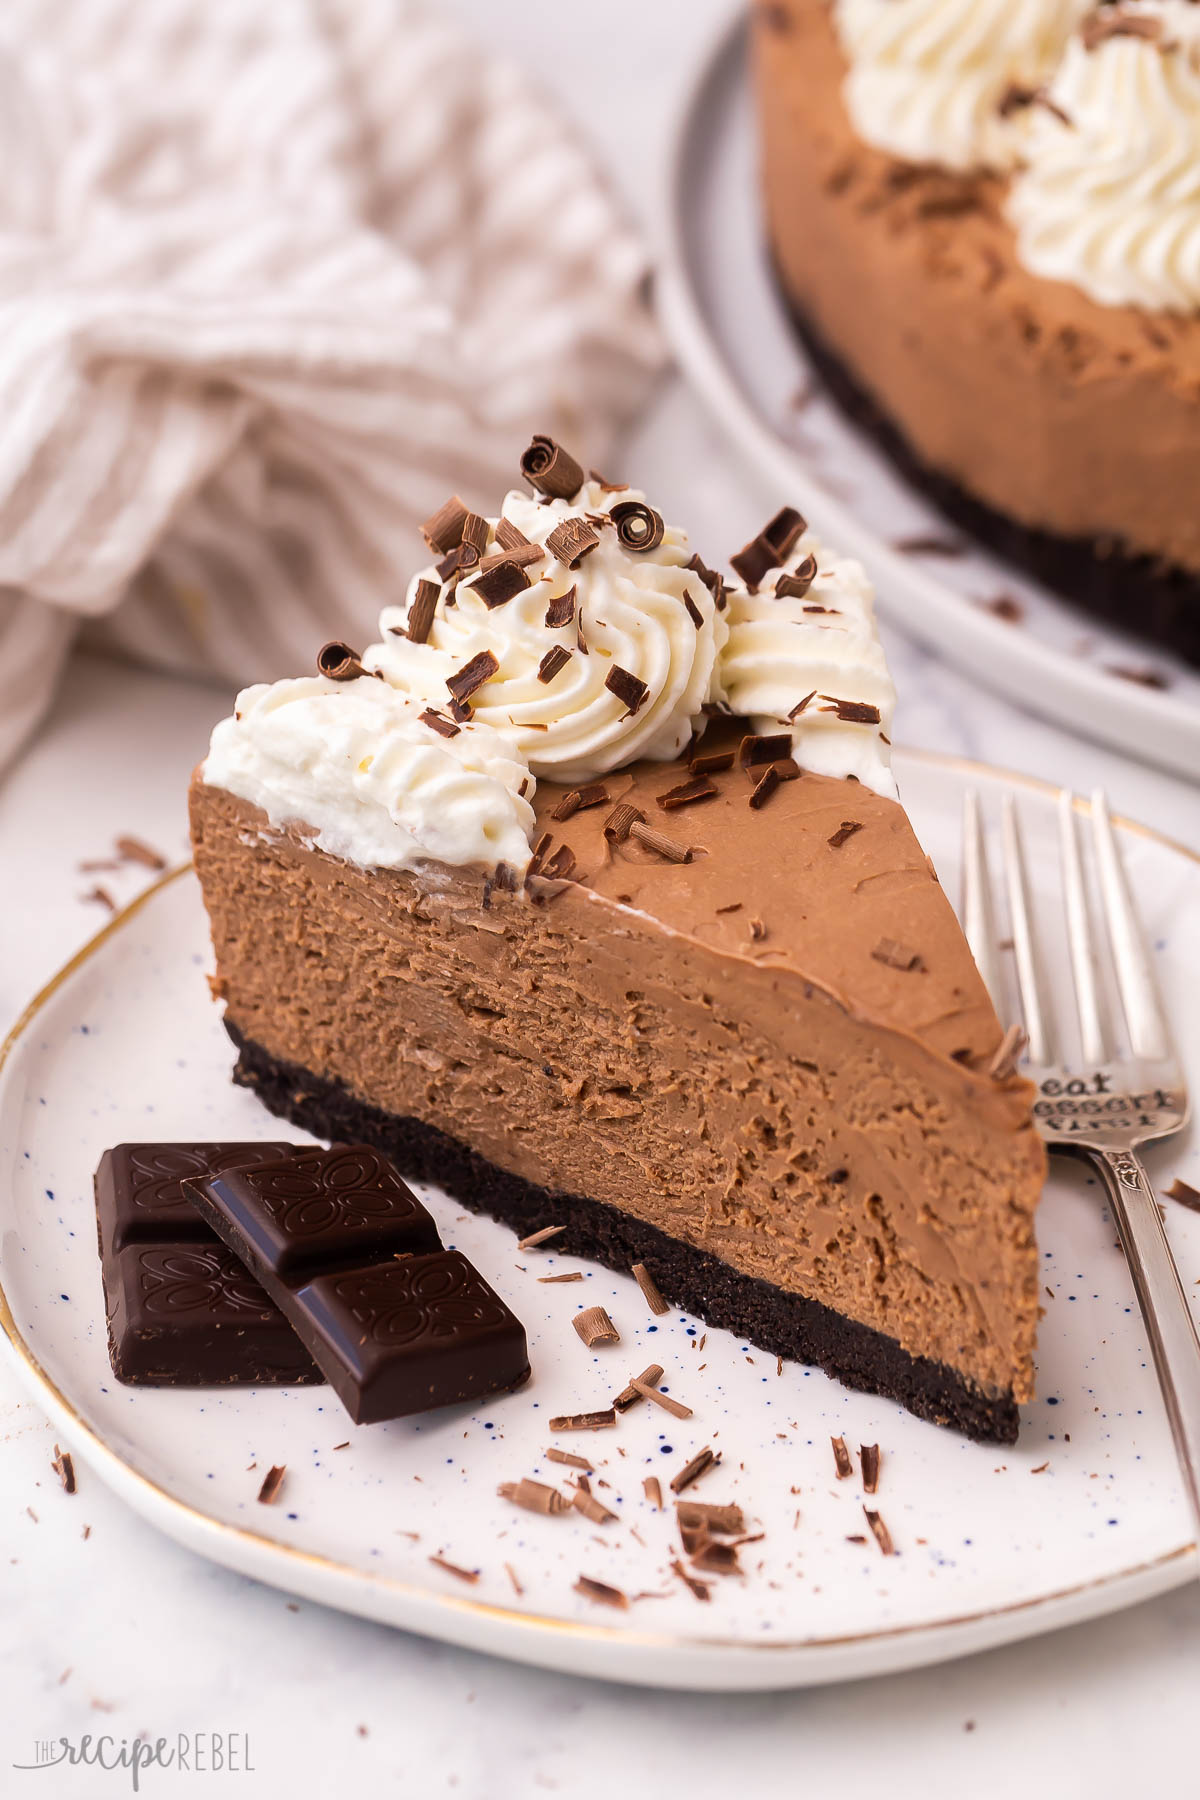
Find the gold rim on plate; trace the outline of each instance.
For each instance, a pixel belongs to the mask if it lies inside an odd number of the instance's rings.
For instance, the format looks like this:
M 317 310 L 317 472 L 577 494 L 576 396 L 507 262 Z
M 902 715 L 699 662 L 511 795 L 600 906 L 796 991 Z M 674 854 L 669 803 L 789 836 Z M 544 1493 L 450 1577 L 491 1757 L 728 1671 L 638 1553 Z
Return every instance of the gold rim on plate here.
M 226 1538 L 262 1552 L 279 1565 L 276 1585 L 295 1592 L 286 1575 L 290 1567 L 307 1567 L 376 1592 L 382 1590 L 461 1615 L 484 1618 L 531 1631 L 567 1634 L 603 1644 L 756 1654 L 803 1653 L 817 1658 L 821 1652 L 927 1636 L 935 1639 L 984 1621 L 1014 1618 L 1035 1610 L 1061 1608 L 1068 1602 L 1181 1568 L 1197 1547 L 1190 1541 L 1159 1557 L 1106 1576 L 1024 1600 L 915 1625 L 896 1626 L 844 1635 L 758 1642 L 714 1636 L 684 1636 L 586 1624 L 438 1591 L 389 1576 L 370 1575 L 351 1564 L 292 1547 L 259 1533 L 220 1520 L 183 1501 L 122 1458 L 86 1420 L 41 1365 L 19 1329 L 0 1280 L 0 1331 L 30 1385 L 48 1399 L 77 1435 L 86 1459 L 102 1470 L 107 1462 L 119 1471 L 118 1481 L 141 1487 L 154 1507 L 187 1523 L 189 1543 L 206 1535 Z M 193 870 L 190 860 L 160 876 L 97 931 L 34 995 L 0 1044 L 0 1073 L 30 1025 L 67 981 L 162 891 Z M 1000 781 L 1052 797 L 1063 791 L 1055 783 L 935 751 L 902 750 L 902 756 L 942 770 L 990 782 Z M 1115 826 L 1200 864 L 1200 853 L 1154 828 L 1114 814 Z M 1163 1581 L 1159 1589 L 1182 1584 L 1188 1575 L 1180 1573 L 1177 1582 Z M 1149 1596 L 1134 1592 L 1125 1605 Z M 1082 812 L 1088 803 L 1076 797 L 1075 805 Z

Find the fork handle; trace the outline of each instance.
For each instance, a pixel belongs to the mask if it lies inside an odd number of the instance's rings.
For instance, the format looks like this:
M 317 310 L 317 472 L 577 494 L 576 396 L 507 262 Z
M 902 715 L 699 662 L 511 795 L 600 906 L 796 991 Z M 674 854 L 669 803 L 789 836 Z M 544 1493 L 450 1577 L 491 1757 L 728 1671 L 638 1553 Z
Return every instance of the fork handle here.
M 1200 1546 L 1200 1344 L 1190 1306 L 1182 1286 L 1152 1186 L 1140 1158 L 1130 1150 L 1097 1150 L 1093 1154 L 1105 1178 L 1117 1228 L 1145 1323 Z

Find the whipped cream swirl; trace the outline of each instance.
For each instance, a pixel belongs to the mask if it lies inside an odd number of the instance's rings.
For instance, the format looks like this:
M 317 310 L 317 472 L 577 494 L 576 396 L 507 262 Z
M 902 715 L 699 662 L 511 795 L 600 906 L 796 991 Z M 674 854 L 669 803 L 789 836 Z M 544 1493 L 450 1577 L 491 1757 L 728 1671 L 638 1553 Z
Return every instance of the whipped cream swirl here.
M 729 634 L 719 670 L 724 699 L 735 713 L 749 717 L 759 732 L 777 732 L 782 724 L 791 728 L 797 761 L 804 769 L 841 778 L 851 776 L 889 798 L 897 792 L 890 767 L 890 735 L 896 695 L 877 630 L 872 587 L 860 563 L 826 552 L 810 532 L 792 550 L 784 569 L 772 571 L 755 594 L 739 586 L 728 593 Z M 811 555 L 818 568 L 808 592 L 801 596 L 776 594 L 781 577 L 805 565 Z M 792 718 L 793 710 L 807 697 L 807 704 Z M 860 708 L 878 718 L 855 716 Z
M 1022 262 L 1040 277 L 1073 283 L 1099 303 L 1193 313 L 1200 307 L 1200 6 L 1185 0 L 1161 0 L 1154 4 L 1132 3 L 1097 14 L 1069 45 L 1048 89 L 1049 106 L 1032 107 L 1025 150 L 1026 166 L 1013 183 L 1007 202 Z M 1119 28 L 1124 21 L 1153 35 L 1126 35 Z
M 498 664 L 495 673 L 469 697 L 474 717 L 506 735 L 536 777 L 580 785 L 637 759 L 670 760 L 680 753 L 713 686 L 717 656 L 726 636 L 726 622 L 699 576 L 685 567 L 690 555 L 685 533 L 668 525 L 658 546 L 645 552 L 624 549 L 613 524 L 598 523 L 599 543 L 572 569 L 550 552 L 527 570 L 532 585 L 505 604 L 490 608 L 475 590 L 476 577 L 461 580 L 451 596 L 431 566 L 414 578 L 404 606 L 384 610 L 380 623 L 382 642 L 365 652 L 363 661 L 403 693 L 444 706 L 448 698 L 447 681 L 481 652 L 491 652 Z M 515 491 L 506 497 L 501 515 L 538 546 L 569 518 L 607 519 L 614 505 L 645 499 L 632 489 L 613 490 L 592 481 L 571 500 L 540 500 Z M 427 642 L 417 644 L 402 633 L 420 580 L 439 585 L 438 604 Z M 645 685 L 647 695 L 635 709 L 605 684 L 615 666 Z M 576 601 L 569 622 L 556 628 L 545 623 L 551 602 L 574 588 Z M 549 680 L 538 679 L 546 652 L 559 645 L 568 658 Z M 493 519 L 485 558 L 496 549 Z
M 522 872 L 530 858 L 533 780 L 509 741 L 481 722 L 464 723 L 452 736 L 442 736 L 419 718 L 425 706 L 375 678 L 336 682 L 317 676 L 256 685 L 239 694 L 234 716 L 216 725 L 204 769 L 204 780 L 258 806 L 276 827 L 302 821 L 317 846 L 340 859 L 367 866 L 410 870 L 425 862 L 493 867 L 501 861 Z
M 1009 169 L 1018 159 L 1023 131 L 1022 108 L 1012 113 L 1002 105 L 1010 89 L 1035 90 L 1050 77 L 1077 22 L 1088 11 L 1091 0 L 835 0 L 834 20 L 851 65 L 843 88 L 848 110 L 860 137 L 885 151 L 914 162 L 936 164 L 956 171 Z

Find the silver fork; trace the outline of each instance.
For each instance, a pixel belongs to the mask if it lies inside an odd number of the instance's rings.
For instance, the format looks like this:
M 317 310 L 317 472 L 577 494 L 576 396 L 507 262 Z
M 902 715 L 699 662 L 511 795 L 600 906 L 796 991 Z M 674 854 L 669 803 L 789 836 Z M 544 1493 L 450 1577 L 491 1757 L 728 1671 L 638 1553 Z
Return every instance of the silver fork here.
M 1025 1071 L 1038 1087 L 1035 1122 L 1049 1148 L 1089 1157 L 1103 1177 L 1147 1332 L 1200 1544 L 1200 1341 L 1166 1236 L 1155 1195 L 1137 1148 L 1181 1129 L 1188 1117 L 1188 1098 L 1103 792 L 1094 793 L 1088 809 L 1108 955 L 1093 927 L 1075 816 L 1082 806 L 1066 791 L 1060 794 L 1058 819 L 1063 901 L 1076 1005 L 1079 1060 L 1063 1048 L 1061 1021 L 1055 1021 L 1031 900 L 1020 823 L 1012 793 L 1002 796 L 1002 842 L 1011 936 L 1027 1046 Z M 964 930 L 997 1010 L 1005 1017 L 1005 996 L 978 795 L 966 795 L 964 818 Z

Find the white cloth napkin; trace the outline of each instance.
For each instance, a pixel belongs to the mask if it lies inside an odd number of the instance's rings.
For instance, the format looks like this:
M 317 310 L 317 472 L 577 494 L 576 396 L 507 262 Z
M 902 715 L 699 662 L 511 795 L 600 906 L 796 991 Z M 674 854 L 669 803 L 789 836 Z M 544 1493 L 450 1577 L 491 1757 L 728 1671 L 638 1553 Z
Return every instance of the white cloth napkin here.
M 529 433 L 545 429 L 596 461 L 659 367 L 661 347 L 645 303 L 645 254 L 549 100 L 449 24 L 397 0 L 6 0 L 0 12 L 0 766 L 35 726 L 82 620 L 92 641 L 166 668 L 219 675 L 236 684 L 307 670 L 325 638 L 364 641 L 424 554 L 416 527 L 453 490 L 484 511 L 512 481 Z

